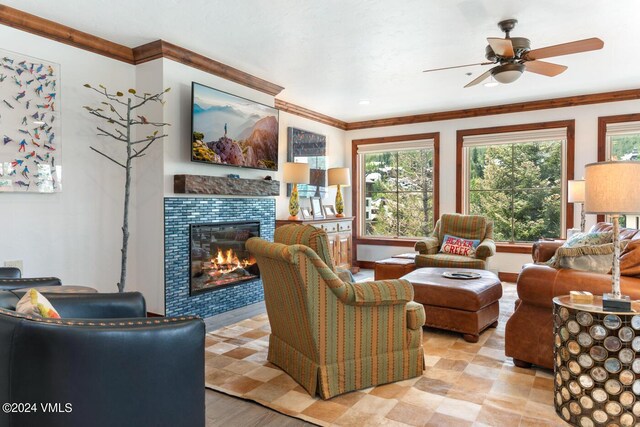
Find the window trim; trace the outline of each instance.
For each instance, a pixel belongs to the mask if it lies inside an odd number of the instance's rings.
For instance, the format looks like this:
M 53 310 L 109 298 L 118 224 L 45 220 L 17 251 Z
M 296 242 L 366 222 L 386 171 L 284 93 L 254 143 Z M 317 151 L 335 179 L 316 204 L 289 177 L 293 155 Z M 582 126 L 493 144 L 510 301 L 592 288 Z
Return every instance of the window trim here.
M 388 238 L 377 236 L 369 237 L 362 235 L 362 223 L 361 218 L 364 218 L 361 209 L 361 201 L 363 196 L 360 179 L 360 171 L 361 167 L 358 152 L 358 147 L 363 145 L 395 143 L 424 140 L 433 140 L 433 159 L 434 163 L 433 184 L 433 223 L 435 223 L 439 217 L 439 185 L 440 163 L 440 132 L 435 132 L 431 133 L 425 133 L 361 139 L 356 139 L 352 140 L 352 166 L 351 170 L 352 176 L 352 211 L 358 220 L 354 232 L 354 259 L 357 259 L 357 244 L 378 245 L 383 245 L 412 246 L 417 238 L 388 237 Z
M 563 171 L 562 193 L 566 195 L 567 189 L 567 181 L 574 179 L 575 149 L 575 120 L 557 121 L 533 123 L 503 126 L 458 130 L 456 140 L 456 212 L 463 213 L 465 208 L 465 181 L 468 168 L 465 168 L 465 159 L 463 143 L 465 137 L 481 135 L 533 131 L 547 129 L 564 128 L 566 131 L 566 154 L 563 163 L 565 167 Z M 573 227 L 574 205 L 566 200 L 564 210 L 565 210 L 564 229 L 560 230 L 561 234 L 560 238 L 566 237 L 566 230 Z M 503 243 L 508 244 L 508 242 L 498 242 Z
M 597 156 L 597 161 L 599 162 L 606 161 L 607 157 L 607 125 L 610 124 L 640 121 L 640 113 L 630 113 L 628 114 L 606 116 L 602 116 L 598 117 L 598 133 Z M 605 215 L 597 215 L 597 222 L 605 222 Z

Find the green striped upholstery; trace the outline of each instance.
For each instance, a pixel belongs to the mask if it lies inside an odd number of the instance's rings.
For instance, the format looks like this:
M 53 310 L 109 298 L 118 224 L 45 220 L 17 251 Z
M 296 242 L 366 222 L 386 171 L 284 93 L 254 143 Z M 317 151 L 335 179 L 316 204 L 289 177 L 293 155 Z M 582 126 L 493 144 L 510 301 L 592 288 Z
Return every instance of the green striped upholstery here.
M 412 301 L 411 301 L 406 305 L 407 311 L 407 327 L 412 330 L 421 330 L 422 326 L 425 324 L 426 318 L 424 307 L 422 304 Z
M 419 253 L 416 257 L 416 267 L 466 268 L 486 269 L 486 258 L 495 255 L 496 247 L 493 238 L 493 222 L 479 215 L 443 214 L 436 224 L 431 236 L 417 242 L 415 248 Z M 481 241 L 480 245 L 476 248 L 475 257 L 469 257 L 439 253 L 445 234 L 457 237 Z
M 416 267 L 419 268 L 428 267 L 451 268 L 460 268 L 481 269 L 485 269 L 485 260 L 457 255 L 438 253 L 440 254 L 428 255 L 420 255 L 416 256 Z
M 251 238 L 245 244 L 257 261 L 261 272 L 268 316 L 271 327 L 268 360 L 281 368 L 313 395 L 317 393 L 325 399 L 350 391 L 418 376 L 424 370 L 424 359 L 421 338 L 425 315 L 422 305 L 412 302 L 413 288 L 406 280 L 391 280 L 362 283 L 353 283 L 342 281 L 310 247 L 298 244 L 290 245 L 268 242 L 259 238 Z
M 350 271 L 336 268 L 333 259 L 330 249 L 327 235 L 325 230 L 310 225 L 296 224 L 287 224 L 276 229 L 274 235 L 274 242 L 288 245 L 301 244 L 310 247 L 323 261 L 328 266 L 344 281 L 353 282 L 353 277 Z

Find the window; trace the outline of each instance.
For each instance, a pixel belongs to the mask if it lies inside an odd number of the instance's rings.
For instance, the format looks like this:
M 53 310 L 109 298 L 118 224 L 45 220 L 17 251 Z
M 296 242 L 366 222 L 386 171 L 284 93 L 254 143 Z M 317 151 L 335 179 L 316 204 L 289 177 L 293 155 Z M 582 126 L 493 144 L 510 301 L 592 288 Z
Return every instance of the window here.
M 437 179 L 436 150 L 433 137 L 429 139 L 379 143 L 361 143 L 357 145 L 358 177 L 359 220 L 359 236 L 366 238 L 413 238 L 428 235 L 433 229 L 436 207 L 434 203 L 438 191 L 434 191 Z
M 598 160 L 629 161 L 640 161 L 640 114 L 631 114 L 631 115 L 603 117 L 599 119 L 601 127 L 604 126 L 605 137 L 604 146 L 605 158 Z M 619 218 L 621 227 L 636 228 L 640 228 L 640 216 L 634 215 L 624 215 Z M 602 145 L 601 140 L 598 145 Z
M 495 129 L 486 133 L 481 130 L 460 131 L 458 139 L 463 160 L 462 182 L 463 200 L 462 212 L 486 216 L 494 221 L 494 240 L 511 243 L 536 241 L 541 238 L 560 238 L 566 226 L 567 209 L 565 193 L 567 177 L 567 128 L 541 129 L 530 129 L 513 132 L 507 131 L 516 127 L 502 127 L 503 132 L 495 133 Z M 522 125 L 529 128 L 536 125 Z M 464 135 L 465 131 L 473 134 Z

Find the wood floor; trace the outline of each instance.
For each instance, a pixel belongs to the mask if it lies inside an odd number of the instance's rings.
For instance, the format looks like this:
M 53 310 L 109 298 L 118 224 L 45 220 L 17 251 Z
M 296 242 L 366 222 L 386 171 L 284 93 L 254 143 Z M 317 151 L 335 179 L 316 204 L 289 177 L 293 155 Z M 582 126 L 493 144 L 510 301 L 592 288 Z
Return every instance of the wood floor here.
M 207 423 L 207 427 L 220 426 L 228 426 L 249 427 L 256 426 L 273 427 L 314 426 L 314 424 L 307 423 L 295 418 L 289 417 L 259 405 L 255 403 L 236 398 L 211 390 L 207 389 L 205 396 Z

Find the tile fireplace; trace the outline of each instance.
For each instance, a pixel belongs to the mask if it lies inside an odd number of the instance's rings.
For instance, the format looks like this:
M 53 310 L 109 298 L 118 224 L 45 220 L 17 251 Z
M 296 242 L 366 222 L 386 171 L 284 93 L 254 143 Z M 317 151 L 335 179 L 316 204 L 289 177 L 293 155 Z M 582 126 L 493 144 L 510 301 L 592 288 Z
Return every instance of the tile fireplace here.
M 251 260 L 244 248 L 244 241 L 255 235 L 272 242 L 275 228 L 275 199 L 268 197 L 234 198 L 225 197 L 165 197 L 164 202 L 164 256 L 165 316 L 197 315 L 204 318 L 262 301 L 264 297 L 262 284 L 257 267 L 250 266 Z

